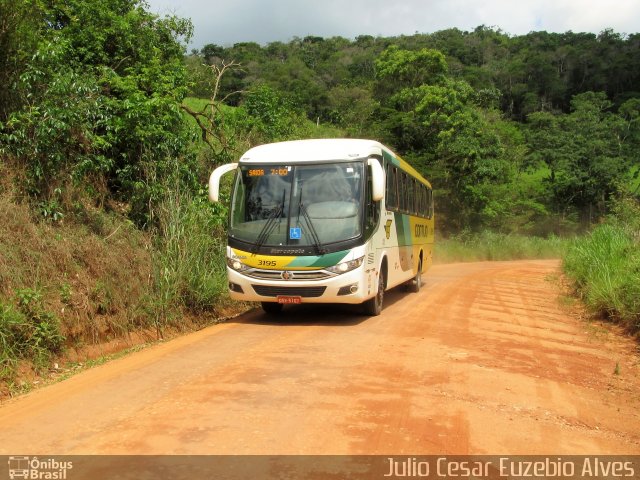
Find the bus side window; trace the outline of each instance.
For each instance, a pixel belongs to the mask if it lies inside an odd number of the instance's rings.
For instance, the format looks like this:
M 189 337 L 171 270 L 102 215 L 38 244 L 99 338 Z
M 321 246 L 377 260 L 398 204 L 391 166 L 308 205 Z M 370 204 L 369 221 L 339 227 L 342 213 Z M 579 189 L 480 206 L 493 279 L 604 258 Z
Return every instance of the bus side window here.
M 411 179 L 410 184 L 410 213 L 413 215 L 417 215 L 417 198 L 416 200 L 417 194 L 417 183 L 415 179 Z
M 406 198 L 406 194 L 405 196 L 406 191 L 404 175 L 403 171 L 398 171 L 397 186 L 398 200 L 398 204 L 397 206 L 399 211 L 402 212 L 405 210 Z
M 410 191 L 410 178 L 406 172 L 402 172 L 401 176 L 402 180 L 402 197 L 403 201 L 401 206 L 401 210 L 406 214 L 410 213 L 411 208 L 410 205 L 411 194 Z
M 388 165 L 387 171 L 386 184 L 386 192 L 385 196 L 386 208 L 389 210 L 393 210 L 397 208 L 397 192 L 396 183 L 397 173 L 397 169 L 391 165 Z
M 374 202 L 372 198 L 372 191 L 373 187 L 372 182 L 372 176 L 370 172 L 368 172 L 367 177 L 365 197 L 365 238 L 368 238 L 373 232 L 377 224 L 380 213 L 380 202 Z
M 433 190 L 430 188 L 428 192 L 429 192 L 429 218 L 432 218 L 434 214 L 434 205 L 433 194 Z
M 429 201 L 428 199 L 429 195 L 428 190 L 429 190 L 427 186 L 423 185 L 421 187 L 422 196 L 421 211 L 421 215 L 422 217 L 429 218 Z
M 416 194 L 417 194 L 416 203 L 416 215 L 423 217 L 425 216 L 424 202 L 425 196 L 425 187 L 422 183 L 417 183 Z

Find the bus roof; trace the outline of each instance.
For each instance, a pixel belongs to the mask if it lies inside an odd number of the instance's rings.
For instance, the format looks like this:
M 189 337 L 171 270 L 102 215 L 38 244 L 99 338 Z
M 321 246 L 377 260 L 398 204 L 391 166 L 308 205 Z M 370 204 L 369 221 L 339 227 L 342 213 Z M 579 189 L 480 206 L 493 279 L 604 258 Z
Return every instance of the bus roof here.
M 271 143 L 254 147 L 247 151 L 240 159 L 240 163 L 299 163 L 325 161 L 329 160 L 334 161 L 338 160 L 351 161 L 358 158 L 365 158 L 371 155 L 382 155 L 383 145 L 376 141 L 353 139 L 309 139 Z

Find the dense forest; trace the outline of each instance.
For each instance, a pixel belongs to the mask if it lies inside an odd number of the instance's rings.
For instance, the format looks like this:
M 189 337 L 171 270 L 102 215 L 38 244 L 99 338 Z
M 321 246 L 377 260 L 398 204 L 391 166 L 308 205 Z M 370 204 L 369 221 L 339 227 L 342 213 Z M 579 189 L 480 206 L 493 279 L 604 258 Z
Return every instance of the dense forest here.
M 453 235 L 571 235 L 589 230 L 611 212 L 637 220 L 640 177 L 640 34 L 534 32 L 518 37 L 482 25 L 470 32 L 455 29 L 397 37 L 324 38 L 312 36 L 267 44 L 243 43 L 223 47 L 213 43 L 187 53 L 193 27 L 189 19 L 152 14 L 142 0 L 0 0 L 0 331 L 0 381 L 13 378 L 22 359 L 41 366 L 66 345 L 79 345 L 125 335 L 135 329 L 183 328 L 186 311 L 199 323 L 223 304 L 226 291 L 224 251 L 226 212 L 224 204 L 212 205 L 206 201 L 206 179 L 215 165 L 234 160 L 251 145 L 287 139 L 336 136 L 375 138 L 391 147 L 430 179 L 435 189 L 438 238 Z M 639 283 L 638 274 L 637 223 L 631 219 L 619 232 L 626 240 L 616 252 L 629 268 L 628 282 L 618 289 L 636 293 Z M 629 294 L 631 317 L 637 317 L 639 295 Z
M 637 194 L 640 93 L 640 34 L 622 35 L 607 29 L 599 34 L 534 32 L 521 36 L 510 36 L 497 29 L 480 26 L 471 32 L 452 29 L 432 33 L 388 38 L 360 36 L 355 39 L 308 37 L 266 44 L 240 43 L 226 48 L 210 43 L 187 58 L 193 80 L 192 94 L 206 97 L 208 88 L 202 65 L 233 61 L 239 66 L 222 79 L 220 93 L 236 106 L 268 91 L 283 104 L 317 122 L 336 125 L 350 136 L 371 137 L 389 144 L 427 175 L 439 191 L 440 226 L 446 231 L 487 228 L 536 233 L 561 233 L 596 220 L 606 213 L 612 197 L 627 190 Z

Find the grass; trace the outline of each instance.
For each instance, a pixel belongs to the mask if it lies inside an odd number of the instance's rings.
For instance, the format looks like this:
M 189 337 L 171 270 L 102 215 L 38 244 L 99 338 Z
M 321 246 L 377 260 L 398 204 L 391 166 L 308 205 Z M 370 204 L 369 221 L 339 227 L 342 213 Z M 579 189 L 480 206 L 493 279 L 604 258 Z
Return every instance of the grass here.
M 226 217 L 220 206 L 208 204 L 206 198 L 195 197 L 186 192 L 175 189 L 168 194 L 156 213 L 159 220 L 159 227 L 154 254 L 154 294 L 160 315 L 158 321 L 160 326 L 174 323 L 168 315 L 176 307 L 183 307 L 197 313 L 214 310 L 227 291 L 225 252 L 226 240 L 222 227 L 222 223 Z
M 631 332 L 636 334 L 640 332 L 640 242 L 636 231 L 616 222 L 599 225 L 588 235 L 573 241 L 564 258 L 563 265 L 565 271 L 572 280 L 578 294 L 590 309 L 606 318 L 620 323 Z
M 547 238 L 509 234 L 504 234 L 485 231 L 477 234 L 465 233 L 447 238 L 436 239 L 434 257 L 436 263 L 512 260 L 526 259 L 561 258 L 568 245 L 568 240 L 553 236 Z
M 606 222 L 598 226 L 589 234 L 572 242 L 564 258 L 563 265 L 565 272 L 572 281 L 577 293 L 583 300 L 586 306 L 601 316 L 619 323 L 632 333 L 640 335 L 640 202 L 632 197 L 617 202 L 614 206 L 614 214 L 608 218 Z

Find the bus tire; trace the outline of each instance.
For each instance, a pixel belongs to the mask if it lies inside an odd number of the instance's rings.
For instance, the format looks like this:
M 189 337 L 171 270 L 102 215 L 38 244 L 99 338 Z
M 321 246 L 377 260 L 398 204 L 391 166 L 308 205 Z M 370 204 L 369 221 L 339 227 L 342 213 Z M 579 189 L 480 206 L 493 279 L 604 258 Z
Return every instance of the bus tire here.
M 371 316 L 377 316 L 381 314 L 383 305 L 386 280 L 384 270 L 381 270 L 379 275 L 376 295 L 372 298 L 364 302 L 363 306 L 365 314 Z
M 418 266 L 418 270 L 415 276 L 407 285 L 410 292 L 417 293 L 420 291 L 422 284 L 422 261 L 420 261 Z
M 273 315 L 279 314 L 282 310 L 283 308 L 283 304 L 274 302 L 261 302 L 261 305 L 265 313 Z

